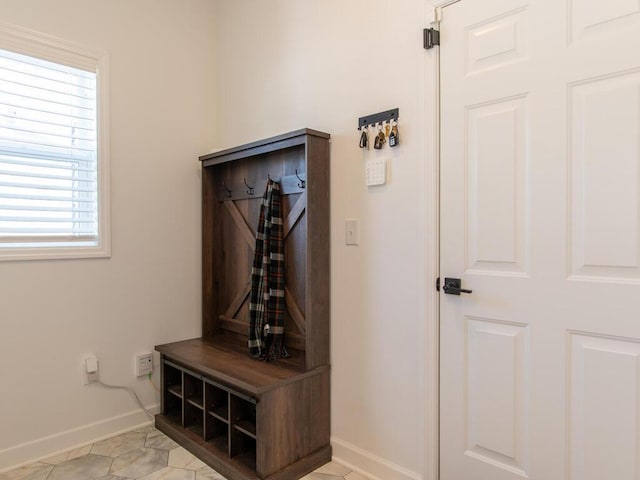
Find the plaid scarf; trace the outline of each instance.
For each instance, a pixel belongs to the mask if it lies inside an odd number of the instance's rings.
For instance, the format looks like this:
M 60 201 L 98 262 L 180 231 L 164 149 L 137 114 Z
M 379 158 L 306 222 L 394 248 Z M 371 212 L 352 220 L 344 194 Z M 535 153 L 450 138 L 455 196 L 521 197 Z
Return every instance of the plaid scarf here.
M 249 309 L 250 314 L 248 344 L 251 356 L 264 360 L 270 360 L 289 356 L 283 344 L 284 324 L 285 319 L 284 278 L 284 251 L 283 222 L 281 210 L 280 185 L 269 179 L 261 203 L 259 221 L 257 231 L 255 253 L 251 275 L 251 289 Z

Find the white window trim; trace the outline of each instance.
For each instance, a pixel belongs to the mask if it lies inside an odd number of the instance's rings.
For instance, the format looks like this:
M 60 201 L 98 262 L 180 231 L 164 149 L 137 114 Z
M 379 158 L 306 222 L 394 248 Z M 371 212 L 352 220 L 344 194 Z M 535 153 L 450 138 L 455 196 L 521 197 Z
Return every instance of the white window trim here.
M 98 245 L 90 247 L 80 246 L 15 248 L 0 249 L 0 261 L 67 259 L 104 257 L 111 257 L 109 142 L 109 60 L 106 52 L 14 25 L 0 22 L 0 48 L 85 70 L 96 70 L 97 82 L 97 143 L 98 165 Z

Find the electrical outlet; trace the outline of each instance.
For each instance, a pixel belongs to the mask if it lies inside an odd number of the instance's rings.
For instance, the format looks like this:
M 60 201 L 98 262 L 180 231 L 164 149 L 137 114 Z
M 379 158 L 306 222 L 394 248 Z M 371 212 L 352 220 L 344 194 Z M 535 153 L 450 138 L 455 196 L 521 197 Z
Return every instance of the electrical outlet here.
M 92 383 L 99 382 L 99 363 L 97 357 L 94 355 L 89 355 L 83 359 L 82 364 L 82 371 L 83 385 L 88 385 Z
M 136 376 L 144 376 L 152 373 L 153 369 L 153 362 L 152 364 L 153 358 L 152 353 L 148 353 L 144 354 L 136 355 Z

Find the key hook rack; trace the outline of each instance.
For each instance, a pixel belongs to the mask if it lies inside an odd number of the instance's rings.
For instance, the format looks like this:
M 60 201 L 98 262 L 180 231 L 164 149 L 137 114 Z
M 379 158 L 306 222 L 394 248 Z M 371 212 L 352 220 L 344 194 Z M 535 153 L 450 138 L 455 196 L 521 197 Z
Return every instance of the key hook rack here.
M 358 119 L 358 131 L 364 127 L 374 126 L 377 124 L 381 124 L 387 122 L 397 121 L 399 117 L 399 108 L 394 109 L 385 111 L 365 116 Z

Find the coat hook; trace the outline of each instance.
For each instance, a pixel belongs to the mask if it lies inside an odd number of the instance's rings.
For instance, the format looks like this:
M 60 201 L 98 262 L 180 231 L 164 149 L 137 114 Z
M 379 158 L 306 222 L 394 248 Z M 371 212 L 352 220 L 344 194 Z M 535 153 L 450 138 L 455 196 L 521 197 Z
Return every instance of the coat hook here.
M 305 189 L 306 187 L 306 181 L 301 178 L 298 173 L 298 171 L 299 170 L 295 169 L 295 174 L 299 181 L 298 186 L 298 188 Z
M 226 186 L 226 182 L 223 181 L 223 188 L 226 190 L 225 195 L 227 198 L 231 198 L 232 196 L 232 190 L 230 189 Z
M 272 180 L 269 173 L 267 175 L 268 180 L 271 181 Z
M 244 183 L 247 188 L 247 194 L 250 195 L 254 195 L 254 187 L 251 186 L 247 184 L 246 178 L 243 178 Z

